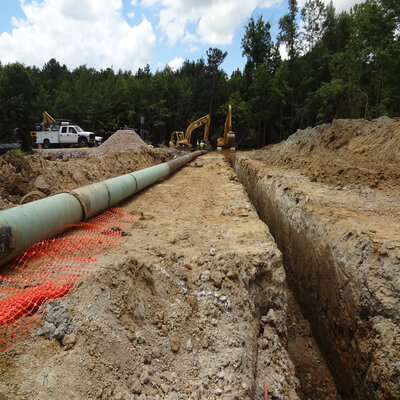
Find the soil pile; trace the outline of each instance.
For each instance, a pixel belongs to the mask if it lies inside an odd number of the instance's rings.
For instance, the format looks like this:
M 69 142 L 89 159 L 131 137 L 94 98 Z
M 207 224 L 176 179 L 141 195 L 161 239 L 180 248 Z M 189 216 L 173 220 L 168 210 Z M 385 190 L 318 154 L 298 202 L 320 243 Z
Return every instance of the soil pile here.
M 171 158 L 170 154 L 165 150 L 141 147 L 137 149 L 115 154 L 109 154 L 99 157 L 64 158 L 60 159 L 53 155 L 48 154 L 44 156 L 39 154 L 24 156 L 19 152 L 9 152 L 0 158 L 0 209 L 8 208 L 18 204 L 23 196 L 33 191 L 39 191 L 46 195 L 50 195 L 62 190 L 68 190 L 110 178 L 167 161 Z
M 140 147 L 146 147 L 148 146 L 140 137 L 134 130 L 118 130 L 102 144 L 97 148 L 92 150 L 91 155 L 103 155 L 112 153 L 123 152 L 130 150 L 138 149 Z
M 385 116 L 372 121 L 362 120 L 335 120 L 331 123 L 301 130 L 292 135 L 285 141 L 260 151 L 255 152 L 251 158 L 266 162 L 272 165 L 293 169 L 298 169 L 314 181 L 337 185 L 341 187 L 359 185 L 375 188 L 395 190 L 400 183 L 400 172 L 398 166 L 400 158 L 400 119 L 392 119 Z

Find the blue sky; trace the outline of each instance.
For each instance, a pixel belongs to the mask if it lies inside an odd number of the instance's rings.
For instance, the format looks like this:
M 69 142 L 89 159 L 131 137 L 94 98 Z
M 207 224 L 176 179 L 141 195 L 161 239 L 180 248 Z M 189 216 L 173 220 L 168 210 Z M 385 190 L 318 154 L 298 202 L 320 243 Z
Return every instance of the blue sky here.
M 173 45 L 168 44 L 168 39 L 164 37 L 157 26 L 159 22 L 158 14 L 146 13 L 147 18 L 151 21 L 156 28 L 156 33 L 158 38 L 154 53 L 155 53 L 153 68 L 161 69 L 175 57 L 183 59 L 197 60 L 201 57 L 206 58 L 206 52 L 209 47 L 216 47 L 228 53 L 222 68 L 229 73 L 238 68 L 243 70 L 246 60 L 242 57 L 241 40 L 244 34 L 244 28 L 250 17 L 256 18 L 261 14 L 265 21 L 270 21 L 271 25 L 271 33 L 274 39 L 279 30 L 279 18 L 287 11 L 287 0 L 282 0 L 272 8 L 264 9 L 258 7 L 234 30 L 231 44 L 205 43 L 186 44 L 180 41 Z M 196 31 L 196 24 L 192 23 L 188 25 L 188 29 L 191 33 Z
M 85 64 L 96 69 L 109 67 L 133 71 L 149 63 L 153 71 L 162 69 L 168 64 L 173 68 L 178 68 L 184 59 L 196 60 L 202 57 L 206 58 L 206 50 L 210 47 L 217 47 L 229 53 L 222 67 L 229 73 L 238 68 L 243 69 L 245 61 L 240 45 L 244 32 L 244 27 L 251 16 L 263 15 L 265 21 L 270 21 L 272 37 L 276 37 L 280 17 L 287 12 L 287 0 L 83 0 L 0 0 L 0 60 L 3 64 L 16 61 L 41 67 L 48 60 L 53 57 L 70 68 Z M 348 8 L 357 0 L 335 0 L 334 4 L 339 9 Z

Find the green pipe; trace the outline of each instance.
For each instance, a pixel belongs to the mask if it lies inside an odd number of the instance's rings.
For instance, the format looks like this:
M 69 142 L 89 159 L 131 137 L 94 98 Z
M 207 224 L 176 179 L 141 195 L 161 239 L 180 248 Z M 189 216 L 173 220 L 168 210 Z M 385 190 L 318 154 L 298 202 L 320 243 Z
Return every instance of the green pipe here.
M 197 151 L 171 161 L 76 189 L 72 191 L 59 194 L 5 210 L 0 211 L 0 266 L 5 265 L 31 246 L 40 241 L 54 236 L 65 230 L 68 225 L 75 224 L 92 217 L 130 197 L 130 196 L 174 172 L 181 167 L 198 156 L 206 152 Z

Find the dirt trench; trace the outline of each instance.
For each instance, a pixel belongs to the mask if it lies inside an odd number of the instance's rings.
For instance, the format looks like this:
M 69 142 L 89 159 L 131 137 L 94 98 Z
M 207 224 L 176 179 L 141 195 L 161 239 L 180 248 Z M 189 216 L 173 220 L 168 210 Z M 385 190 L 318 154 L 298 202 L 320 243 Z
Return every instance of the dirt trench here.
M 263 399 L 265 386 L 271 399 L 334 399 L 336 395 L 332 380 L 312 342 L 310 329 L 288 294 L 282 256 L 265 224 L 261 222 L 243 187 L 222 155 L 211 153 L 200 158 L 169 178 L 137 195 L 122 205 L 123 209 L 140 217 L 116 248 L 108 251 L 99 261 L 94 273 L 68 296 L 51 304 L 41 327 L 32 331 L 0 357 L 0 394 L 6 399 L 21 399 L 47 400 L 59 398 L 77 399 L 146 400 L 161 399 L 246 400 Z M 288 349 L 299 357 L 293 364 Z
M 268 226 L 282 252 L 289 285 L 296 297 L 306 318 L 310 321 L 313 333 L 335 378 L 342 399 L 400 399 L 400 322 L 399 318 L 400 300 L 400 267 L 399 200 L 396 192 L 384 192 L 361 186 L 353 188 L 332 186 L 308 178 L 299 171 L 276 166 L 268 162 L 268 152 L 261 156 L 243 153 L 236 156 L 234 166 L 240 180 L 248 190 L 249 195 L 261 218 Z M 263 157 L 266 161 L 256 161 Z

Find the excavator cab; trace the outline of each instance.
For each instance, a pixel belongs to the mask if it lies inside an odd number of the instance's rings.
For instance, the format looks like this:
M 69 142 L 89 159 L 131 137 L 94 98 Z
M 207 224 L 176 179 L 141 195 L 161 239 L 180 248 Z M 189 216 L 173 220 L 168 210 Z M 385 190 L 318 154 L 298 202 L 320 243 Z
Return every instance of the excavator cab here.
M 235 150 L 235 135 L 233 131 L 232 130 L 232 109 L 231 105 L 229 105 L 227 114 L 224 126 L 224 136 L 217 139 L 217 150 L 220 150 L 219 151 L 224 149 Z
M 184 132 L 182 131 L 173 131 L 170 138 L 169 145 L 171 147 L 176 147 L 178 144 L 178 142 L 183 140 L 184 138 Z

